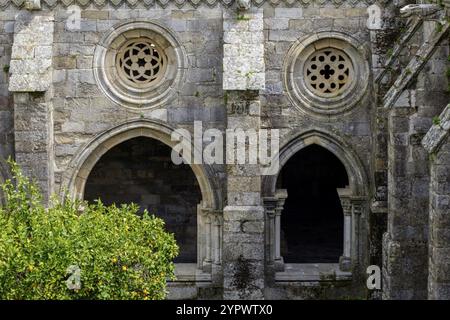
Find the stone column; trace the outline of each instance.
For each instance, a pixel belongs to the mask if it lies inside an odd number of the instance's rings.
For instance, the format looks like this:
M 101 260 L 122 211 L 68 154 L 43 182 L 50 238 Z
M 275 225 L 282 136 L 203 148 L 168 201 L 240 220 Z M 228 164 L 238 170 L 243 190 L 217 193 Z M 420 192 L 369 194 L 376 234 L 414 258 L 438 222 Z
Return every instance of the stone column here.
M 222 286 L 222 267 L 221 263 L 222 249 L 222 227 L 223 223 L 222 212 L 210 208 L 206 208 L 199 204 L 197 208 L 198 212 L 198 243 L 197 268 L 203 272 L 211 274 L 213 284 Z
M 274 221 L 275 233 L 275 250 L 274 261 L 275 271 L 284 271 L 284 262 L 280 252 L 281 244 L 281 215 L 284 205 L 285 201 L 287 198 L 287 190 L 281 189 L 276 192 L 275 196 L 277 201 L 276 204 Z
M 361 261 L 364 261 L 361 250 L 361 243 L 363 240 L 361 237 L 361 217 L 363 213 L 366 200 L 358 197 L 352 197 L 352 239 L 351 248 L 352 268 L 356 270 Z
M 22 11 L 17 15 L 14 30 L 14 38 L 10 66 L 11 76 L 9 86 L 9 90 L 14 93 L 14 121 L 15 143 L 15 159 L 22 168 L 25 174 L 36 179 L 41 189 L 46 203 L 53 190 L 54 181 L 53 166 L 54 161 L 53 150 L 52 89 L 52 53 L 54 21 L 52 12 L 32 12 Z
M 224 299 L 264 299 L 264 211 L 260 197 L 261 187 L 260 166 L 254 160 L 248 158 L 248 152 L 252 145 L 251 140 L 257 137 L 260 126 L 260 107 L 259 90 L 264 89 L 264 51 L 263 14 L 261 9 L 245 11 L 224 11 L 223 20 L 224 37 L 223 86 L 226 103 L 227 115 L 227 205 L 224 209 L 223 236 L 223 253 Z M 237 133 L 241 129 L 248 142 L 244 143 L 244 149 L 235 153 L 229 146 L 234 146 L 234 141 L 233 133 Z M 245 163 L 241 163 L 237 158 L 245 154 Z
M 280 252 L 281 242 L 280 236 L 281 234 L 281 215 L 287 195 L 287 190 L 281 189 L 276 191 L 275 197 L 268 197 L 264 198 L 264 205 L 266 216 L 266 241 L 267 263 L 273 265 L 275 271 L 284 271 L 284 262 Z
M 352 228 L 352 214 L 351 191 L 348 187 L 344 189 L 337 189 L 339 196 L 344 215 L 343 219 L 344 219 L 343 253 L 339 260 L 339 266 L 342 271 L 350 271 L 352 266 L 351 264 L 351 260 Z
M 198 215 L 199 219 L 197 228 L 198 232 L 198 245 L 197 247 L 198 255 L 197 259 L 198 263 L 198 267 L 204 271 L 211 271 L 212 255 L 212 243 L 213 239 L 212 230 L 212 218 L 211 209 L 203 208 L 201 204 L 199 204 L 197 209 L 200 214 Z
M 263 199 L 265 215 L 265 233 L 266 253 L 266 260 L 268 264 L 272 264 L 275 260 L 275 248 L 276 244 L 275 237 L 275 211 L 277 204 L 277 199 L 274 197 L 267 197 Z
M 212 255 L 212 263 L 217 266 L 221 264 L 222 254 L 222 236 L 223 232 L 222 230 L 223 222 L 223 218 L 221 213 L 219 212 L 220 213 L 215 213 L 212 217 L 212 249 L 211 247 Z

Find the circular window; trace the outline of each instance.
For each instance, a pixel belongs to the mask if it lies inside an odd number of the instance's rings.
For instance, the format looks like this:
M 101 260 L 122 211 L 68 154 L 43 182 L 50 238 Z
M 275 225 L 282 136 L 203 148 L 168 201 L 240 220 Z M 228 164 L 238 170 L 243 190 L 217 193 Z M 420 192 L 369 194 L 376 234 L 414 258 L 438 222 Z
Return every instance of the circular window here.
M 305 65 L 304 72 L 306 83 L 309 89 L 318 96 L 327 97 L 333 97 L 338 95 L 345 91 L 349 86 L 353 71 L 353 67 L 350 58 L 342 51 L 332 48 L 326 48 L 313 53 L 307 61 Z
M 155 108 L 165 103 L 175 95 L 183 82 L 186 66 L 187 68 L 186 54 L 173 34 L 168 30 L 158 24 L 145 21 L 123 23 L 113 28 L 101 41 L 94 54 L 94 75 L 101 90 L 113 101 L 126 107 L 142 109 L 143 108 Z
M 328 116 L 342 113 L 351 109 L 363 96 L 366 91 L 368 83 L 369 68 L 368 61 L 364 58 L 366 54 L 362 46 L 359 46 L 352 38 L 333 32 L 322 32 L 316 37 L 312 37 L 297 42 L 291 47 L 285 60 L 283 77 L 286 90 L 289 98 L 296 107 L 313 115 L 323 115 Z
M 118 72 L 121 80 L 130 85 L 140 87 L 145 87 L 153 82 L 157 82 L 164 74 L 164 70 L 166 65 L 166 59 L 163 50 L 161 49 L 149 39 L 139 39 L 129 41 L 122 46 L 119 50 L 116 57 L 116 65 L 119 70 Z

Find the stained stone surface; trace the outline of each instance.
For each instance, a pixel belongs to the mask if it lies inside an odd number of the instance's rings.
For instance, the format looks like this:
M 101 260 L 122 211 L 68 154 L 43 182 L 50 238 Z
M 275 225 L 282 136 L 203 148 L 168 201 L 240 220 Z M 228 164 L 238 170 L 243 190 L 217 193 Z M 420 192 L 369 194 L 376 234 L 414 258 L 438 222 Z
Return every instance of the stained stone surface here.
M 248 12 L 240 12 L 234 13 L 224 12 L 223 22 L 224 30 L 223 39 L 224 43 L 223 50 L 223 90 L 263 90 L 265 86 L 264 44 L 263 43 L 264 36 L 263 29 L 263 10 L 252 10 Z
M 431 168 L 430 195 L 429 208 L 430 216 L 429 261 L 428 290 L 428 299 L 447 300 L 450 295 L 450 283 L 449 270 L 450 260 L 449 256 L 450 250 L 449 236 L 450 232 L 450 221 L 449 217 L 450 203 L 450 140 L 449 136 L 450 130 L 450 106 L 447 106 L 439 117 L 435 118 L 434 123 L 422 141 L 423 146 L 430 154 Z
M 25 11 L 18 14 L 14 26 L 14 41 L 9 68 L 11 75 L 9 82 L 9 91 L 14 92 L 44 92 L 50 88 L 52 81 L 52 55 L 54 20 L 52 15 L 45 16 L 33 14 L 29 12 Z
M 177 230 L 183 230 L 196 247 L 188 250 L 195 262 L 179 266 L 180 279 L 169 284 L 171 298 L 284 299 L 349 299 L 353 298 L 418 299 L 450 299 L 448 271 L 450 253 L 449 226 L 449 118 L 448 67 L 449 45 L 448 0 L 438 11 L 406 18 L 400 14 L 401 6 L 416 1 L 338 1 L 253 1 L 250 10 L 237 10 L 235 2 L 226 0 L 196 1 L 65 1 L 41 0 L 34 10 L 26 10 L 25 0 L 0 0 L 0 182 L 9 176 L 5 159 L 11 155 L 23 168 L 26 174 L 35 178 L 44 193 L 44 202 L 54 193 L 59 195 L 67 191 L 71 196 L 83 198 L 89 173 L 99 159 L 116 145 L 134 137 L 145 136 L 173 146 L 170 136 L 175 129 L 183 129 L 184 134 L 194 134 L 194 121 L 201 121 L 204 130 L 213 128 L 224 134 L 227 129 L 279 129 L 281 167 L 303 148 L 315 144 L 334 154 L 346 169 L 349 186 L 341 186 L 340 201 L 348 253 L 344 265 L 337 261 L 318 266 L 285 263 L 277 251 L 283 242 L 279 226 L 286 194 L 276 182 L 277 175 L 263 176 L 259 164 L 192 164 L 189 169 L 195 180 L 169 175 L 170 167 L 155 167 L 131 173 L 123 166 L 120 170 L 135 178 L 144 175 L 158 186 L 151 176 L 159 174 L 172 188 L 140 191 L 137 184 L 116 189 L 126 195 L 114 194 L 117 202 L 136 199 L 146 206 L 157 202 L 156 191 L 167 190 L 164 201 L 174 198 L 178 204 L 168 210 L 166 203 L 158 209 L 169 211 Z M 95 57 L 95 52 L 114 48 L 102 48 L 102 38 L 126 24 L 141 21 L 161 26 L 160 39 L 170 40 L 177 50 L 164 46 L 169 56 L 184 62 L 182 77 L 162 102 L 155 106 L 138 102 L 131 108 L 111 99 L 99 85 L 95 70 L 103 67 Z M 303 74 L 295 75 L 295 82 L 287 76 L 287 62 L 300 60 L 292 49 L 309 40 L 307 57 L 339 39 L 341 44 L 353 43 L 353 51 L 346 51 L 357 69 L 364 65 L 364 83 L 348 83 L 361 91 L 348 90 L 350 107 L 337 114 L 327 112 L 331 102 L 322 96 L 312 100 L 292 99 L 288 93 L 298 94 Z M 382 290 L 368 291 L 365 286 L 368 265 L 380 265 L 383 276 Z M 110 190 L 120 183 L 107 174 L 116 167 L 107 167 L 90 187 L 100 189 L 102 179 Z M 374 27 L 367 19 L 376 19 L 368 8 L 375 3 L 381 9 L 380 24 Z M 182 189 L 200 190 L 198 198 L 193 198 L 176 189 L 175 185 L 183 185 Z M 76 13 L 66 10 L 69 4 L 79 5 L 79 27 Z M 301 191 L 302 181 L 294 176 L 289 183 Z M 205 146 L 211 141 L 197 141 L 196 149 Z M 165 161 L 155 158 L 153 162 L 162 166 Z M 146 97 L 146 93 L 135 92 L 135 96 Z M 315 42 L 326 33 L 325 41 Z

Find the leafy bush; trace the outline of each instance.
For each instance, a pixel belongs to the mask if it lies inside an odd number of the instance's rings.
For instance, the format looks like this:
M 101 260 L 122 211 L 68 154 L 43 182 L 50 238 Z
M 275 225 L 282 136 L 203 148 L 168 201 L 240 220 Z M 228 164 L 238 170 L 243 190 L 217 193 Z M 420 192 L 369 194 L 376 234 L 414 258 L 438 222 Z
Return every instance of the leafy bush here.
M 166 294 L 166 279 L 175 277 L 173 259 L 179 252 L 173 235 L 164 231 L 164 222 L 146 212 L 139 217 L 137 205 L 105 206 L 99 201 L 95 204 L 67 200 L 62 203 L 54 199 L 48 209 L 42 205 L 40 193 L 36 185 L 24 176 L 16 164 L 10 162 L 14 183 L 8 179 L 2 187 L 7 202 L 0 210 L 0 299 L 163 299 Z M 81 281 L 77 282 L 78 269 Z

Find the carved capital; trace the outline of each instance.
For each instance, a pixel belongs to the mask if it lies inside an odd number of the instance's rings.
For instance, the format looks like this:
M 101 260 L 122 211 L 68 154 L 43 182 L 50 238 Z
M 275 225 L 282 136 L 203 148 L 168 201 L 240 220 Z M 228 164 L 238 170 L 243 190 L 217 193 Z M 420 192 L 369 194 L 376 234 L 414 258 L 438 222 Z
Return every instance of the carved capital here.
M 213 224 L 215 226 L 222 226 L 223 224 L 223 218 L 222 214 L 217 213 L 219 212 L 215 212 L 209 216 L 211 216 L 212 225 Z
M 267 197 L 263 198 L 263 204 L 265 212 L 271 218 L 275 216 L 275 214 L 277 206 L 277 199 L 274 197 Z
M 281 215 L 281 213 L 284 207 L 284 204 L 287 198 L 288 194 L 286 189 L 278 189 L 275 194 L 275 198 L 277 199 L 275 211 L 276 216 L 277 215 Z
M 337 189 L 344 215 L 351 215 L 352 211 L 351 194 L 351 189 L 348 187 L 344 188 L 341 188 Z
M 361 215 L 363 211 L 363 201 L 361 200 L 353 200 L 352 203 L 353 209 L 353 213 L 356 215 Z

